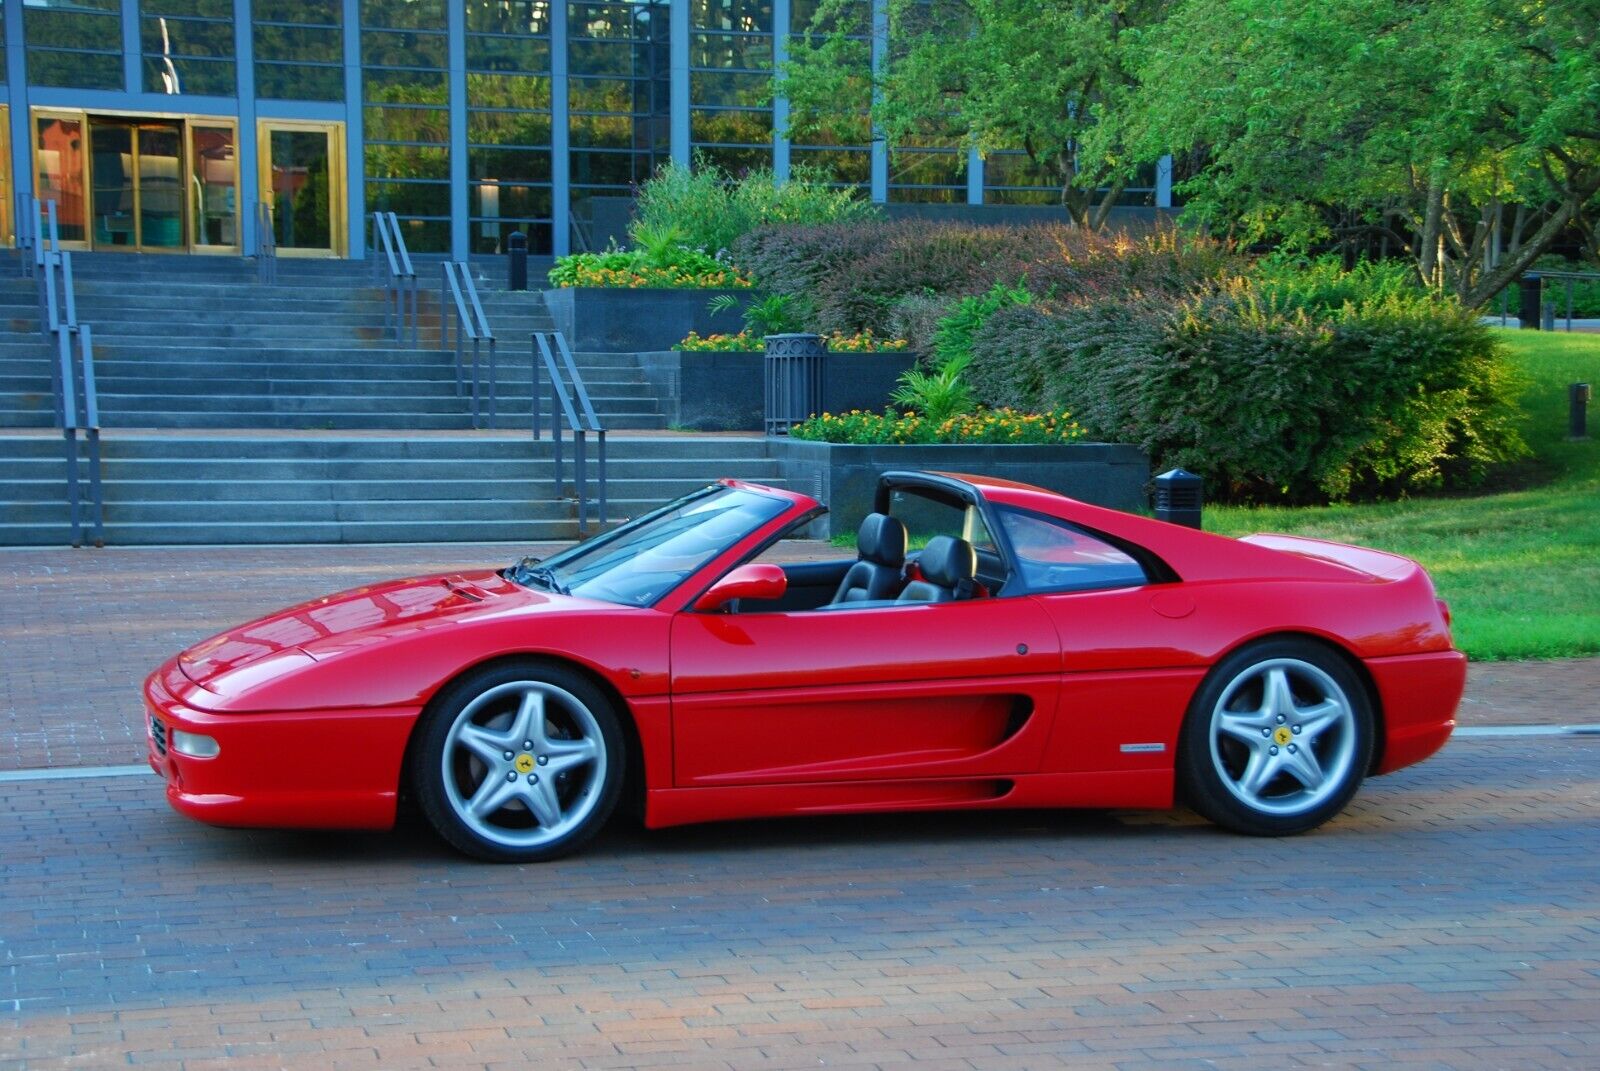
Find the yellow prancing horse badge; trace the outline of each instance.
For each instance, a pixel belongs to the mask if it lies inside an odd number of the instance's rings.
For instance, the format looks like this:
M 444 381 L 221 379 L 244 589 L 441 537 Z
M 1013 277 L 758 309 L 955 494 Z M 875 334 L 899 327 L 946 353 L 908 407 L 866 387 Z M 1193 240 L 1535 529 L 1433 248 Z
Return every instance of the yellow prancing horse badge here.
M 1273 738 L 1274 742 L 1280 746 L 1288 744 L 1292 737 L 1291 730 L 1286 726 L 1280 726 L 1274 731 Z
M 525 752 L 518 755 L 515 760 L 515 766 L 518 771 L 524 774 L 532 772 L 535 766 L 535 760 L 532 754 Z

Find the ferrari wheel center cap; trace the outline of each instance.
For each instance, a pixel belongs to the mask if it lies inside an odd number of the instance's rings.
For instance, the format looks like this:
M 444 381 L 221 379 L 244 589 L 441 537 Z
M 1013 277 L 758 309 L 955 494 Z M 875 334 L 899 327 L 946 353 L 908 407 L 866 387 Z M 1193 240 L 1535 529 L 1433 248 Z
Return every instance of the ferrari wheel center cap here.
M 1292 731 L 1286 726 L 1280 726 L 1273 732 L 1273 740 L 1277 745 L 1282 746 L 1288 744 L 1292 737 Z M 521 760 L 519 758 L 519 769 Z
M 521 773 L 525 774 L 530 773 L 535 769 L 535 760 L 533 755 L 527 752 L 523 752 L 516 757 L 514 761 L 515 768 Z

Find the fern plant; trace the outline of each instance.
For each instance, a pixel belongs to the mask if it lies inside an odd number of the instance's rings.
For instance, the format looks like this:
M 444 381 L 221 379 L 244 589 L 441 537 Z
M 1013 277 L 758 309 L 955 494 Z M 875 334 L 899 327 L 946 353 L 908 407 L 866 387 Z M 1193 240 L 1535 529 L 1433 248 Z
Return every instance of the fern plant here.
M 799 304 L 796 295 L 772 294 L 759 301 L 752 302 L 743 309 L 742 318 L 745 332 L 758 337 L 774 334 L 794 333 L 803 330 L 802 318 L 799 313 Z M 730 294 L 721 294 L 711 299 L 708 305 L 709 311 L 716 313 L 731 311 L 739 306 L 740 297 Z
M 902 374 L 897 388 L 891 395 L 891 400 L 900 408 L 917 410 L 930 422 L 938 424 L 971 411 L 974 403 L 970 388 L 961 377 L 972 359 L 969 353 L 947 359 L 936 370 L 929 372 L 913 367 Z

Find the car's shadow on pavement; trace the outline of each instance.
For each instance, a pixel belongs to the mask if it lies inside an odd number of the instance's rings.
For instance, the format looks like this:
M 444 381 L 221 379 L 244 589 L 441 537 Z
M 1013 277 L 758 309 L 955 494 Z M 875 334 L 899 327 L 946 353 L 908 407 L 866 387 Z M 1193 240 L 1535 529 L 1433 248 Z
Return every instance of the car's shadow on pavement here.
M 930 848 L 980 842 L 1136 835 L 1205 823 L 1186 811 L 1124 813 L 1092 810 L 997 810 L 808 816 L 731 821 L 648 830 L 635 817 L 620 815 L 574 858 L 617 862 L 651 857 L 685 863 L 695 856 L 750 851 L 833 849 L 840 851 L 925 845 Z M 462 862 L 466 860 L 434 834 L 418 815 L 405 815 L 391 832 L 275 830 L 212 830 L 218 836 L 204 838 L 210 852 L 236 860 L 251 859 L 262 863 L 419 864 Z

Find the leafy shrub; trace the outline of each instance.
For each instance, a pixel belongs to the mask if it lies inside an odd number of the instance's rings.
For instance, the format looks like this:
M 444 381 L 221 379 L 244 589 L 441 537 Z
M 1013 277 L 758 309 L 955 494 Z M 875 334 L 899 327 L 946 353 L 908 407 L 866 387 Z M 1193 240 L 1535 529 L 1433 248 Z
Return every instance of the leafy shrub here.
M 736 179 L 702 158 L 693 169 L 675 164 L 665 165 L 639 187 L 635 221 L 629 234 L 638 245 L 644 232 L 672 229 L 678 231 L 680 244 L 714 255 L 731 248 L 739 237 L 763 225 L 823 224 L 876 219 L 880 210 L 849 189 L 837 189 L 808 168 L 795 168 L 787 181 L 779 185 L 770 169 L 755 169 Z
M 1340 256 L 1311 257 L 1269 256 L 1256 261 L 1248 270 L 1261 298 L 1269 304 L 1286 309 L 1335 309 L 1347 304 L 1369 303 L 1392 297 L 1407 298 L 1416 296 L 1421 290 L 1416 272 L 1406 260 L 1360 261 L 1347 271 Z
M 699 252 L 679 246 L 665 244 L 646 249 L 577 254 L 557 258 L 548 276 L 551 283 L 558 288 L 571 287 L 669 288 L 688 289 L 746 288 L 753 286 L 752 278 L 729 264 Z
M 1083 430 L 1067 411 L 1023 413 L 1009 409 L 985 410 L 935 421 L 913 413 L 897 413 L 890 409 L 881 414 L 857 410 L 837 415 L 822 413 L 790 428 L 792 438 L 847 444 L 1056 444 L 1073 442 L 1083 436 Z
M 811 295 L 820 329 L 905 334 L 907 310 L 926 316 L 931 301 L 943 312 L 958 298 L 982 295 L 999 280 L 1025 279 L 1034 293 L 1069 301 L 1136 292 L 1178 296 L 1243 265 L 1234 254 L 1218 242 L 1166 232 L 1140 237 L 1094 234 L 1070 227 L 940 225 L 921 220 L 843 225 L 761 228 L 744 236 L 731 248 L 731 257 L 772 292 Z M 925 339 L 913 338 L 920 350 Z
M 1032 303 L 1033 295 L 1022 282 L 1012 288 L 1001 282 L 997 282 L 984 294 L 959 299 L 953 306 L 936 324 L 933 339 L 933 354 L 942 367 L 957 361 L 963 370 L 972 358 L 972 342 L 975 332 L 996 312 L 1004 308 Z
M 980 402 L 1028 407 L 1070 407 L 1094 437 L 1140 444 L 1162 466 L 1181 465 L 1206 476 L 1210 496 L 1231 500 L 1301 502 L 1389 496 L 1425 489 L 1469 487 L 1480 481 L 1490 465 L 1527 454 L 1515 427 L 1515 387 L 1503 355 L 1473 312 L 1417 291 L 1398 292 L 1333 308 L 1286 296 L 1279 282 L 1237 281 L 1180 302 L 1153 299 L 1103 300 L 1052 308 L 1018 306 L 997 312 L 977 334 L 969 379 Z M 1330 292 L 1312 279 L 1301 292 Z

